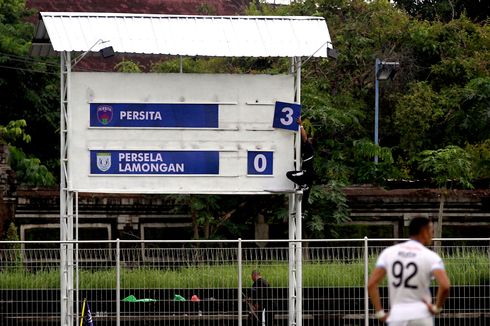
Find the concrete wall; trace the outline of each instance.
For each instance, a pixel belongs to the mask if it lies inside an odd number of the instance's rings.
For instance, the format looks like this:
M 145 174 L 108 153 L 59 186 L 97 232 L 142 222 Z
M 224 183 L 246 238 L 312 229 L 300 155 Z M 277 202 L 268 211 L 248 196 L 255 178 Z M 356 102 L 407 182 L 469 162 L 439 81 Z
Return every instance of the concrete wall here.
M 108 239 L 141 239 L 145 238 L 145 230 L 165 229 L 168 235 L 181 239 L 191 237 L 181 232 L 191 232 L 191 215 L 173 213 L 174 203 L 161 195 L 122 195 L 100 194 L 79 194 L 79 220 L 81 231 L 81 239 L 89 233 L 89 228 L 99 228 L 99 237 L 106 235 Z M 440 192 L 433 189 L 406 189 L 386 190 L 381 188 L 363 187 L 350 187 L 345 189 L 351 211 L 351 221 L 344 228 L 348 228 L 352 225 L 362 225 L 374 229 L 382 227 L 392 229 L 392 237 L 404 236 L 404 226 L 415 216 L 425 216 L 437 219 Z M 445 206 L 443 236 L 451 236 L 450 230 L 466 230 L 466 235 L 476 237 L 490 234 L 490 190 L 454 190 L 449 192 Z M 19 189 L 17 191 L 15 214 L 16 225 L 23 230 L 31 230 L 49 223 L 49 232 L 54 233 L 59 222 L 59 193 L 57 189 Z

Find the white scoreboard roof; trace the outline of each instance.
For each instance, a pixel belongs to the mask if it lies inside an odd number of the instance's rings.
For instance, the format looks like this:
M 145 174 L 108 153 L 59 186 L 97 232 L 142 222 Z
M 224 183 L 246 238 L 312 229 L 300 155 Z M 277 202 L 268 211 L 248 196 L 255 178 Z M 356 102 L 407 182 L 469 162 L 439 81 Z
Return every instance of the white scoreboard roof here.
M 115 52 L 124 53 L 176 55 L 189 56 L 252 57 L 327 57 L 327 47 L 332 48 L 330 34 L 325 20 L 321 17 L 291 16 L 199 16 L 164 15 L 69 12 L 40 12 L 41 18 L 37 28 L 31 51 L 31 55 L 40 56 L 55 55 L 54 51 L 97 51 L 108 44 L 93 46 L 100 40 L 110 42 Z

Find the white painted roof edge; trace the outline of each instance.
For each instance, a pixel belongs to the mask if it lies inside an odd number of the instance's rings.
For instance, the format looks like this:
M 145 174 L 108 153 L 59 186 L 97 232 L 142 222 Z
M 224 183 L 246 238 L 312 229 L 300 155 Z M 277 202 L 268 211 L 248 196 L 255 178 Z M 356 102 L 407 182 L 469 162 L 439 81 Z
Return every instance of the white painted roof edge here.
M 98 40 L 110 40 L 115 52 L 120 53 L 221 57 L 327 57 L 327 48 L 333 48 L 327 24 L 323 17 L 307 16 L 209 16 L 187 15 L 166 15 L 119 13 L 61 12 L 40 12 L 42 19 L 36 28 L 36 36 L 31 51 L 33 55 L 53 55 L 55 51 L 72 51 L 76 52 L 91 51 L 95 52 L 101 49 L 92 45 Z
M 242 16 L 244 15 L 238 16 L 224 16 L 202 15 L 188 15 L 166 14 L 149 14 L 127 13 L 113 13 L 91 12 L 40 12 L 41 16 L 77 16 L 84 17 L 88 16 L 101 17 L 135 17 L 146 18 L 144 17 L 153 18 L 168 18 L 172 17 L 181 18 L 191 18 L 214 19 L 218 18 L 235 19 L 243 19 L 247 20 L 256 19 L 281 20 L 326 20 L 322 17 L 314 16 Z

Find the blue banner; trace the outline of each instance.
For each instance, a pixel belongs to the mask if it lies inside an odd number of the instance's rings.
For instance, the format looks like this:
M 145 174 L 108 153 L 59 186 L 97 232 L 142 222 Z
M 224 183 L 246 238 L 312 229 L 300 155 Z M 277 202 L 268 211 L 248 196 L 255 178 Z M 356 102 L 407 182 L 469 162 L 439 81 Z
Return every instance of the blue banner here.
M 219 174 L 219 151 L 154 151 L 132 150 L 90 150 L 90 168 L 91 174 L 126 175 L 176 175 L 180 174 L 184 175 L 195 174 Z
M 182 103 L 170 104 L 152 104 L 112 103 L 90 103 L 90 127 L 146 127 L 169 128 L 218 128 L 218 115 L 219 108 L 218 104 L 186 104 Z

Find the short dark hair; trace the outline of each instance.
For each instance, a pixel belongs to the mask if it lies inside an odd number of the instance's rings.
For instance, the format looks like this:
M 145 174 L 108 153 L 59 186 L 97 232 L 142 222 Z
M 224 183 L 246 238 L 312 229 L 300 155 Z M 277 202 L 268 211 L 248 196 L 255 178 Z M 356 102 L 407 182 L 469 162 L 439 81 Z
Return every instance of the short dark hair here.
M 414 236 L 420 234 L 421 231 L 431 223 L 431 220 L 425 217 L 415 217 L 410 221 L 409 228 L 409 234 L 410 236 Z

